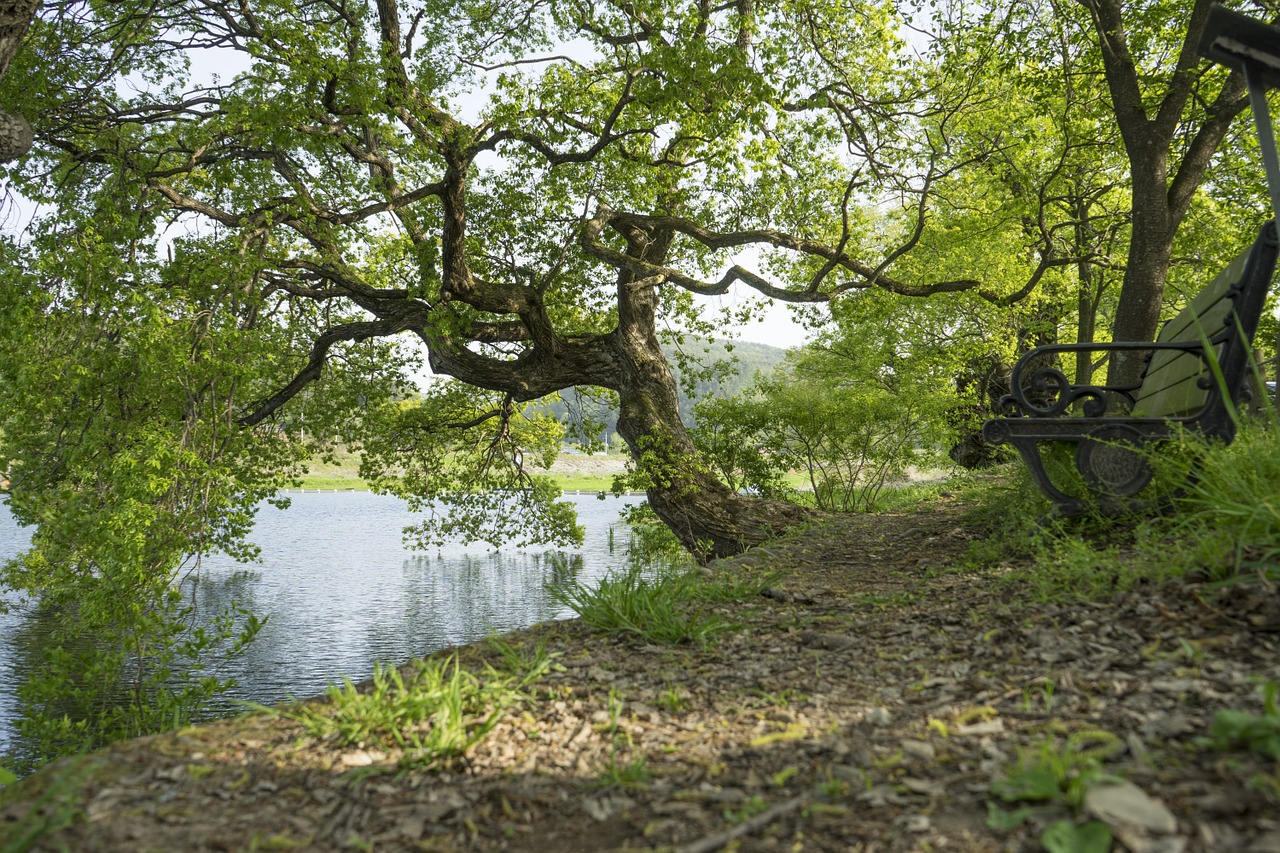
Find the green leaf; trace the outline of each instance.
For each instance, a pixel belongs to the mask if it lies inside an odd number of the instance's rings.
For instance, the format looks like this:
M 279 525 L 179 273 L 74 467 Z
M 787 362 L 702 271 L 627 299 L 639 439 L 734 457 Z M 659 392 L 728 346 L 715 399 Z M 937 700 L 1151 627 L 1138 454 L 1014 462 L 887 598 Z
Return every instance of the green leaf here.
M 994 780 L 990 790 L 1006 802 L 1051 800 L 1060 797 L 1062 793 L 1057 775 L 1043 766 L 1033 766 L 1019 771 L 1011 777 Z
M 1221 710 L 1216 713 L 1209 732 L 1221 747 L 1244 746 L 1250 750 L 1280 761 L 1280 717 L 1269 715 L 1256 715 L 1246 712 L 1230 710 Z
M 1082 824 L 1077 824 L 1070 820 L 1059 820 L 1049 825 L 1041 836 L 1041 843 L 1049 853 L 1107 853 L 1111 850 L 1112 836 L 1108 826 L 1098 821 L 1092 821 Z

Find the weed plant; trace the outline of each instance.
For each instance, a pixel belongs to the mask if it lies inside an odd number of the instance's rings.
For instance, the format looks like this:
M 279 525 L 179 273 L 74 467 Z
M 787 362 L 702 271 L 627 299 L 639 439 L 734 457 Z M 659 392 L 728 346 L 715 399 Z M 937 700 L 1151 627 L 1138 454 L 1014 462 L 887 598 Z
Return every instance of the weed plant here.
M 696 569 L 670 566 L 654 571 L 634 560 L 625 571 L 610 575 L 591 588 L 577 582 L 548 589 L 553 598 L 576 613 L 584 623 L 597 632 L 611 635 L 634 634 L 656 644 L 691 644 L 703 647 L 734 626 L 709 608 L 715 605 L 754 597 L 777 581 L 776 575 L 750 577 L 720 573 L 707 577 Z
M 986 484 L 975 491 L 976 506 L 969 519 L 989 531 L 970 548 L 969 563 L 972 568 L 988 567 L 1017 558 L 1029 560 L 1030 568 L 1004 579 L 1024 586 L 1036 601 L 1103 598 L 1145 582 L 1157 583 L 1198 570 L 1215 580 L 1269 573 L 1274 578 L 1280 551 L 1280 430 L 1267 418 L 1245 418 L 1241 423 L 1235 441 L 1228 447 L 1184 432 L 1148 450 L 1155 473 L 1149 505 L 1173 512 L 1094 513 L 1071 518 L 1055 518 L 1023 465 L 1017 464 L 1006 481 Z M 1059 459 L 1056 463 L 1065 468 L 1070 462 Z M 1066 479 L 1064 469 L 1054 475 Z M 1011 505 L 1024 508 L 1010 513 Z
M 1046 850 L 1069 850 L 1081 853 L 1108 853 L 1112 846 L 1111 832 L 1106 825 L 1098 821 L 1078 822 L 1075 818 L 1081 812 L 1086 791 L 1094 784 L 1120 781 L 1103 770 L 1103 761 L 1124 750 L 1123 744 L 1113 733 L 1098 730 L 1077 732 L 1063 741 L 1045 740 L 1035 752 L 1024 753 L 1018 764 L 991 784 L 991 794 L 1005 803 L 1015 805 L 1011 811 L 1005 811 L 994 801 L 989 802 L 987 826 L 999 831 L 1007 831 L 1033 819 L 1052 819 L 1041 834 L 1041 842 Z
M 1225 581 L 1238 577 L 1280 577 L 1280 468 L 1280 427 L 1273 417 L 1257 417 L 1244 420 L 1234 442 L 1226 447 L 1209 447 L 1204 450 L 1198 479 L 1179 503 L 1181 514 L 1170 531 L 1184 543 L 1188 562 L 1184 567 L 1203 570 L 1212 580 Z
M 1262 715 L 1227 709 L 1217 711 L 1210 729 L 1210 743 L 1220 749 L 1243 748 L 1280 762 L 1280 682 L 1270 680 L 1259 689 L 1263 696 L 1264 708 Z
M 915 510 L 924 505 L 937 501 L 944 491 L 952 491 L 953 485 L 952 480 L 944 482 L 910 483 L 905 485 L 885 487 L 880 493 L 869 512 L 902 512 Z
M 531 648 L 520 648 L 509 638 L 494 632 L 487 639 L 488 646 L 502 658 L 505 671 L 516 677 L 519 687 L 524 688 L 539 680 L 550 668 L 559 653 L 549 653 L 545 639 L 532 644 Z
M 261 709 L 298 721 L 310 735 L 348 747 L 381 748 L 399 752 L 401 767 L 430 768 L 446 765 L 449 760 L 462 755 L 491 731 L 507 708 L 526 698 L 521 688 L 541 676 L 550 660 L 544 655 L 539 666 L 518 676 L 491 670 L 483 678 L 462 668 L 455 656 L 423 662 L 408 678 L 398 668 L 378 666 L 369 689 L 361 691 L 348 681 L 327 691 L 327 704 L 307 704 L 284 709 Z
M 65 758 L 58 766 L 62 769 L 48 768 L 41 777 L 27 782 L 17 798 L 24 800 L 31 795 L 31 786 L 38 785 L 38 794 L 28 802 L 25 814 L 15 822 L 5 823 L 0 838 L 0 853 L 25 853 L 36 848 L 42 839 L 63 829 L 83 818 L 80 791 L 88 775 L 84 756 Z M 17 781 L 15 775 L 0 768 L 0 809 L 8 804 L 7 787 Z

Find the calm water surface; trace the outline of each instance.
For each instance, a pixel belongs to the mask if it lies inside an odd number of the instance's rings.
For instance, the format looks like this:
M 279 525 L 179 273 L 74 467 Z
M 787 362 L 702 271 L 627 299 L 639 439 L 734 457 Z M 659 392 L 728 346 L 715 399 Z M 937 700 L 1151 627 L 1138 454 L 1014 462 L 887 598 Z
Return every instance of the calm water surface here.
M 570 496 L 586 529 L 586 543 L 579 549 L 485 552 L 485 546 L 456 545 L 437 551 L 414 553 L 403 547 L 401 530 L 416 519 L 398 499 L 361 492 L 292 493 L 292 505 L 286 512 L 267 507 L 260 512 L 252 539 L 262 550 L 260 563 L 244 565 L 223 557 L 207 559 L 189 591 L 201 612 L 215 614 L 232 601 L 270 620 L 246 653 L 219 675 L 235 677 L 239 684 L 231 697 L 271 704 L 287 699 L 313 696 L 344 677 L 357 681 L 370 676 L 376 662 L 399 662 L 455 644 L 569 615 L 550 598 L 545 586 L 570 580 L 591 581 L 625 563 L 629 534 L 618 513 L 641 498 Z M 21 609 L 0 616 L 0 753 L 10 741 L 21 655 L 15 644 L 29 615 Z M 6 506 L 0 506 L 0 559 L 9 559 L 27 546 L 29 533 L 14 524 Z

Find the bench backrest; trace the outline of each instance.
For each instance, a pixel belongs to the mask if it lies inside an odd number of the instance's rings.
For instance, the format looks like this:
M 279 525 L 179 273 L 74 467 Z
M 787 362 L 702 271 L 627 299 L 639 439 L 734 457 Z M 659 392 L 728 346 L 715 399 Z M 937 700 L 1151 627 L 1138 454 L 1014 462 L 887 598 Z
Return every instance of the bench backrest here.
M 1198 351 L 1167 349 L 1152 351 L 1131 413 L 1135 417 L 1172 418 L 1180 417 L 1221 418 L 1224 423 L 1230 420 L 1226 400 L 1238 405 L 1249 380 L 1251 345 L 1276 265 L 1278 242 L 1275 221 L 1265 223 L 1257 240 L 1236 258 L 1173 319 L 1164 325 L 1156 341 L 1160 343 L 1198 343 L 1207 338 L 1227 384 L 1225 399 L 1208 364 Z

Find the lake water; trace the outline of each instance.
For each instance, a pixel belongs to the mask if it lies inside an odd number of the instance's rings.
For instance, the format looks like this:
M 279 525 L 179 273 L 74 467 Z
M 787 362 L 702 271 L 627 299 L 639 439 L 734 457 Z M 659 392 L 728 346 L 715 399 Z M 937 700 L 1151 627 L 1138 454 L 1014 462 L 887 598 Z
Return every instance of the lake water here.
M 252 540 L 262 548 L 260 563 L 244 565 L 223 557 L 206 559 L 191 591 L 200 612 L 215 613 L 233 601 L 269 621 L 247 652 L 219 675 L 235 677 L 239 686 L 229 696 L 268 704 L 316 695 L 346 677 L 356 682 L 370 676 L 376 663 L 397 663 L 453 645 L 571 615 L 550 598 L 545 586 L 573 579 L 589 583 L 626 562 L 629 533 L 618 517 L 622 509 L 643 499 L 569 495 L 586 530 L 586 542 L 578 549 L 486 552 L 485 546 L 455 545 L 438 551 L 413 553 L 404 548 L 400 531 L 416 519 L 399 499 L 363 492 L 291 493 L 292 506 L 284 512 L 267 506 L 259 514 Z M 14 643 L 28 614 L 21 609 L 0 616 L 0 754 L 11 741 L 20 654 Z M 0 505 L 0 561 L 15 556 L 29 543 L 29 532 L 15 525 L 6 505 Z

